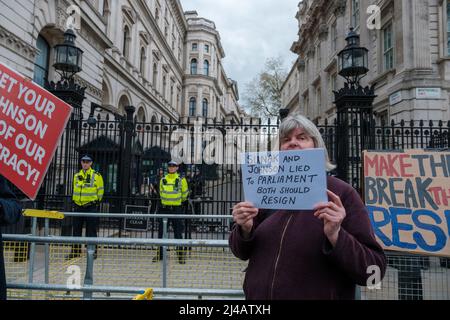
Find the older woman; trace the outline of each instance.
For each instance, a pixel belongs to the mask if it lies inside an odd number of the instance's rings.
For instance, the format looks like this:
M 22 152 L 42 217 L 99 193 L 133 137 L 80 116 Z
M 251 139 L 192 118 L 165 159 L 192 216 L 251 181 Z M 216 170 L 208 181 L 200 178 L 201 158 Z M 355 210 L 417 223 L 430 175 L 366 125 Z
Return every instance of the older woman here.
M 250 202 L 242 202 L 234 206 L 233 213 L 235 224 L 229 238 L 230 247 L 235 256 L 243 260 L 249 260 L 244 283 L 244 291 L 247 299 L 354 299 L 356 285 L 376 285 L 366 281 L 374 275 L 373 270 L 378 270 L 380 281 L 384 275 L 386 267 L 386 258 L 382 249 L 375 238 L 365 206 L 357 192 L 348 184 L 330 175 L 327 180 L 329 202 L 316 204 L 315 210 L 305 211 L 292 211 L 282 210 L 274 211 L 256 209 Z M 288 116 L 280 126 L 280 151 L 314 148 L 325 148 L 323 140 L 316 126 L 302 115 Z M 329 171 L 334 168 L 327 157 L 325 170 Z

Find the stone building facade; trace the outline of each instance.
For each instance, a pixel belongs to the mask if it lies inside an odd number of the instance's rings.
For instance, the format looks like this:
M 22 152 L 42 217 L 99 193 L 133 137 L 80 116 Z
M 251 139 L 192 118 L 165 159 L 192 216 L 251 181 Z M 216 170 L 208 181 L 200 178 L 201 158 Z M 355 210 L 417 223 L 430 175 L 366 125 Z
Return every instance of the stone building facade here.
M 76 80 L 87 89 L 83 109 L 85 115 L 89 114 L 91 101 L 117 113 L 124 114 L 124 106 L 135 105 L 137 120 L 146 122 L 177 121 L 189 114 L 189 98 L 196 97 L 198 106 L 206 98 L 205 110 L 208 117 L 220 119 L 240 118 L 244 114 L 238 103 L 239 98 L 236 83 L 226 77 L 221 62 L 225 55 L 220 42 L 220 36 L 213 23 L 192 13 L 184 13 L 180 0 L 28 0 L 20 1 L 0 0 L 0 61 L 40 84 L 44 84 L 44 78 L 57 81 L 59 77 L 52 66 L 54 59 L 53 46 L 63 42 L 63 34 L 69 14 L 80 9 L 80 29 L 76 31 L 76 45 L 84 51 L 82 71 L 76 76 Z M 210 56 L 198 57 L 210 61 L 210 76 L 191 76 L 190 69 L 191 46 L 194 39 L 200 44 L 209 43 Z M 201 108 L 197 107 L 195 115 L 203 116 Z
M 300 80 L 299 78 L 300 74 L 299 65 L 299 59 L 297 59 L 291 69 L 285 81 L 282 86 L 281 91 L 282 92 L 281 96 L 281 100 L 283 108 L 286 108 L 294 112 L 299 111 L 300 106 L 299 91 Z
M 299 3 L 296 18 L 299 23 L 299 38 L 293 44 L 291 50 L 299 55 L 299 59 L 293 69 L 299 69 L 299 110 L 313 120 L 333 119 L 336 113 L 333 90 L 343 87 L 344 79 L 338 75 L 339 70 L 338 66 L 337 55 L 346 45 L 345 39 L 351 25 L 361 37 L 361 45 L 369 50 L 369 72 L 360 84 L 364 86 L 374 84 L 377 97 L 374 102 L 374 110 L 378 123 L 398 122 L 402 120 L 450 120 L 449 102 L 450 88 L 450 31 L 448 22 L 450 18 L 450 1 L 441 0 L 305 0 Z M 289 90 L 285 84 L 284 91 Z
M 244 116 L 244 114 L 240 109 L 238 103 L 239 95 L 237 83 L 227 77 L 221 61 L 225 56 L 224 50 L 221 44 L 220 35 L 212 21 L 199 17 L 196 11 L 191 11 L 184 13 L 187 20 L 186 57 L 185 66 L 185 80 L 184 85 L 185 91 L 184 102 L 189 108 L 183 110 L 182 117 L 189 117 L 216 118 L 218 121 L 229 120 L 237 121 L 239 117 Z

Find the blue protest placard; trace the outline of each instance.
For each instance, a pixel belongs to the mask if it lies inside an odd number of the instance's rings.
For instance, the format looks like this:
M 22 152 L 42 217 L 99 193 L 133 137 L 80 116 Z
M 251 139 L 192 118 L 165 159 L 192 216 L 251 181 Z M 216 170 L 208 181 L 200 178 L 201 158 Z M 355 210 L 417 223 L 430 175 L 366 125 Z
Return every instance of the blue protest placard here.
M 252 202 L 256 208 L 266 209 L 305 210 L 312 210 L 314 206 L 320 202 L 327 202 L 327 185 L 325 163 L 325 149 L 309 149 L 304 150 L 252 153 L 246 153 L 242 154 L 242 172 L 245 201 Z

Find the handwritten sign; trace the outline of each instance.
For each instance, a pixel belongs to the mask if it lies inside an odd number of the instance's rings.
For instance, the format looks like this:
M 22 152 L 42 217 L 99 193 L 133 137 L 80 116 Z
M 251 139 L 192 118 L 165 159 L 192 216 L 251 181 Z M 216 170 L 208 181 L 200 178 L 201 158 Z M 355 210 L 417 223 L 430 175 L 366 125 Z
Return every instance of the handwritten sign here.
M 148 218 L 135 217 L 131 217 L 129 218 L 125 218 L 124 221 L 124 229 L 130 231 L 147 231 L 148 227 Z M 129 214 L 149 214 L 150 212 L 150 206 L 140 206 L 126 205 L 125 212 Z
M 72 107 L 21 75 L 0 63 L 0 174 L 17 186 L 25 195 L 34 200 L 42 183 L 62 134 L 72 111 Z
M 381 245 L 386 249 L 416 253 L 424 253 L 450 257 L 450 152 L 439 152 L 419 150 L 407 150 L 403 152 L 364 152 L 364 177 L 365 201 L 375 233 Z
M 242 164 L 243 181 L 245 200 L 254 204 L 257 208 L 270 209 L 301 210 L 312 210 L 315 205 L 320 202 L 327 202 L 326 184 L 325 153 L 324 149 L 310 149 L 308 150 L 303 150 L 276 152 L 250 153 L 243 154 Z

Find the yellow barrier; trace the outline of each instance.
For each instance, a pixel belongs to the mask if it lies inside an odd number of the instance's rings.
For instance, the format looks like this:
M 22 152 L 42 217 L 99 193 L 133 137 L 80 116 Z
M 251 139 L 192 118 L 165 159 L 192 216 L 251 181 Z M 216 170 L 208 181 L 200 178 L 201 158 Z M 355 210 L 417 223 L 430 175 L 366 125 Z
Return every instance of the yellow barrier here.
M 27 209 L 23 211 L 23 216 L 32 217 L 42 218 L 57 219 L 61 220 L 64 219 L 64 214 L 60 212 L 56 211 L 34 210 L 36 209 Z
M 152 300 L 153 298 L 153 289 L 151 288 L 147 288 L 143 293 L 138 295 L 133 298 L 133 300 Z

